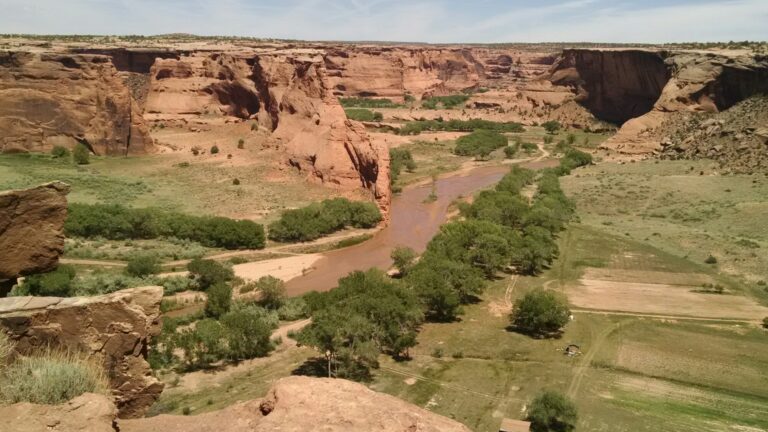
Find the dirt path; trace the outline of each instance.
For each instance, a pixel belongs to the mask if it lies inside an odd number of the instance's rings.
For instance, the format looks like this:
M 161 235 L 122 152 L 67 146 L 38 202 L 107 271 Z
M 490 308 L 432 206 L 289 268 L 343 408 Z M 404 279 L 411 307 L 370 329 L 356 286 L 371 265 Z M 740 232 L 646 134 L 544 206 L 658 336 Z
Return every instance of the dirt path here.
M 510 278 L 510 282 L 507 287 L 505 291 L 504 300 L 505 306 L 511 311 L 513 307 L 512 299 L 512 295 L 515 287 L 519 279 L 519 275 L 514 275 Z
M 743 323 L 756 324 L 760 323 L 760 320 L 755 320 L 732 318 L 713 318 L 678 315 L 671 315 L 649 314 L 628 312 L 595 310 L 577 308 L 571 307 L 571 311 L 575 313 L 592 314 L 614 316 L 624 316 L 645 318 L 665 320 L 678 320 L 701 321 L 721 322 L 732 323 Z
M 88 265 L 108 267 L 126 267 L 128 263 L 120 261 L 104 261 L 100 260 L 80 259 L 76 259 L 62 258 L 58 261 L 62 264 Z
M 592 361 L 597 353 L 602 347 L 610 334 L 622 324 L 620 323 L 616 323 L 601 330 L 589 348 L 586 354 L 582 356 L 578 366 L 576 366 L 576 372 L 572 379 L 567 392 L 568 398 L 575 399 L 587 370 L 589 369 Z

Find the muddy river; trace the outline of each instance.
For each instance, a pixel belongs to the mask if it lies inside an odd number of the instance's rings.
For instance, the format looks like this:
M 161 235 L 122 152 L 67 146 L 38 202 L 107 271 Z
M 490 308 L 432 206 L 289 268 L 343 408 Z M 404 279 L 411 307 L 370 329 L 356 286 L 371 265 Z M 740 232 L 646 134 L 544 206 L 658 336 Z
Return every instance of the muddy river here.
M 435 235 L 446 218 L 450 204 L 459 196 L 468 196 L 484 188 L 490 187 L 499 181 L 503 175 L 509 171 L 510 165 L 500 166 L 480 167 L 461 174 L 453 175 L 437 180 L 436 185 L 437 201 L 424 203 L 432 188 L 431 184 L 407 188 L 392 200 L 390 224 L 375 235 L 372 239 L 355 246 L 323 253 L 323 257 L 313 265 L 313 270 L 286 283 L 289 296 L 295 296 L 311 291 L 325 291 L 336 287 L 338 279 L 356 270 L 366 270 L 374 267 L 386 270 L 390 268 L 392 263 L 390 256 L 392 250 L 398 246 L 407 246 L 420 253 L 424 251 L 431 238 Z M 528 163 L 522 165 L 531 168 L 540 168 L 556 165 L 558 161 L 547 160 Z

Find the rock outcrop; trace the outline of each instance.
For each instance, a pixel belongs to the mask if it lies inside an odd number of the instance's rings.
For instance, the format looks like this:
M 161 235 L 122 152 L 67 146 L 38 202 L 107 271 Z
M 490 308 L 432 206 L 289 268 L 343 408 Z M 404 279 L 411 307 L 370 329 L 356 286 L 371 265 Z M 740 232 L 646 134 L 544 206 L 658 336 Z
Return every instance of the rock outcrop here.
M 16 349 L 23 354 L 33 353 L 48 346 L 85 352 L 101 362 L 109 379 L 114 400 L 121 418 L 139 417 L 158 398 L 164 385 L 153 377 L 146 359 L 149 339 L 160 332 L 160 313 L 159 306 L 163 291 L 161 287 L 147 287 L 123 290 L 103 296 L 71 298 L 33 297 L 14 297 L 0 299 L 0 325 L 16 343 Z
M 348 46 L 329 49 L 325 59 L 325 66 L 328 71 L 330 84 L 336 96 L 351 97 L 380 97 L 402 102 L 406 93 L 419 100 L 427 96 L 452 94 L 477 87 L 484 74 L 484 67 L 473 55 L 470 49 L 462 49 L 363 47 Z M 504 71 L 502 67 L 494 69 L 497 73 Z
M 55 145 L 71 147 L 79 142 L 85 145 L 94 153 L 100 155 L 117 155 L 140 154 L 152 150 L 153 143 L 142 117 L 141 112 L 108 56 L 83 54 L 20 52 L 0 51 L 0 152 L 25 151 L 49 151 Z
M 768 59 L 745 52 L 722 52 L 631 50 L 627 49 L 607 50 L 580 50 L 566 50 L 553 67 L 549 79 L 554 84 L 571 88 L 576 102 L 580 103 L 600 119 L 623 124 L 617 134 L 602 145 L 604 149 L 630 154 L 659 153 L 664 136 L 662 125 L 670 120 L 673 113 L 717 112 L 725 110 L 753 95 L 768 92 Z
M 15 190 L 0 192 L 0 255 L 0 280 L 7 279 L 14 280 L 20 276 L 50 271 L 57 267 L 59 256 L 63 253 L 64 245 L 63 227 L 67 214 L 67 203 L 66 196 L 69 191 L 69 186 L 59 181 L 24 190 Z
M 198 52 L 176 59 L 158 59 L 152 68 L 150 89 L 145 108 L 148 116 L 157 119 L 183 118 L 211 112 L 226 116 L 254 120 L 272 132 L 272 139 L 286 154 L 286 162 L 317 181 L 347 189 L 368 189 L 386 215 L 391 197 L 389 189 L 389 162 L 387 150 L 372 144 L 362 125 L 347 119 L 343 109 L 330 89 L 321 51 L 311 50 L 285 51 L 216 53 Z
M 43 431 L 58 432 L 115 432 L 116 430 L 113 425 L 117 412 L 114 404 L 106 396 L 94 394 L 84 394 L 64 404 L 54 406 L 25 403 L 19 403 L 8 406 L 0 406 L 0 417 L 3 423 L 2 430 L 6 432 L 39 432 Z
M 376 432 L 469 432 L 468 428 L 457 422 L 412 405 L 391 396 L 374 392 L 362 385 L 350 381 L 301 377 L 288 377 L 278 381 L 264 399 L 242 403 L 214 412 L 192 416 L 179 416 L 163 415 L 142 419 L 119 421 L 120 432 L 141 432 L 153 430 L 168 432 L 250 432 L 255 431 L 272 432 L 302 432 L 306 431 L 349 432 L 367 431 Z

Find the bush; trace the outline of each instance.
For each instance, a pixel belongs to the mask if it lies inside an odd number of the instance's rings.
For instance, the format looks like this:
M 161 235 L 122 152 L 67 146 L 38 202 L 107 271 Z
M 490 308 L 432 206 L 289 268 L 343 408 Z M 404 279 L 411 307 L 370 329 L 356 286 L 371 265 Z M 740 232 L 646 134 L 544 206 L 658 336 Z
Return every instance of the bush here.
M 353 97 L 349 98 L 340 98 L 339 100 L 342 106 L 346 108 L 356 107 L 357 108 L 397 108 L 402 107 L 402 105 L 396 104 L 389 99 L 381 98 L 364 98 Z
M 133 209 L 117 205 L 97 204 L 93 205 L 70 203 L 68 207 L 68 216 L 64 226 L 65 234 L 70 237 L 81 237 L 88 238 L 101 237 L 112 240 L 135 239 L 152 239 L 162 237 L 171 237 L 198 242 L 207 247 L 222 247 L 228 249 L 259 249 L 264 247 L 265 237 L 263 226 L 248 220 L 237 220 L 221 217 L 200 217 L 164 211 L 155 208 Z
M 244 139 L 239 139 L 237 146 L 238 149 L 244 149 L 245 142 Z
M 762 322 L 762 324 L 764 328 L 768 329 L 768 317 L 765 317 Z
M 391 258 L 392 258 L 394 267 L 397 269 L 401 276 L 405 276 L 411 269 L 414 263 L 417 256 L 416 252 L 412 249 L 408 247 L 398 246 L 391 253 Z
M 516 145 L 509 145 L 505 147 L 504 148 L 504 152 L 505 156 L 507 159 L 511 159 L 515 157 L 518 151 L 518 146 Z
M 284 304 L 286 296 L 286 291 L 284 282 L 280 279 L 270 276 L 263 276 L 256 283 L 256 287 L 260 293 L 259 303 L 266 308 L 272 310 L 277 310 Z
M 51 155 L 55 158 L 62 158 L 67 157 L 70 155 L 70 151 L 66 148 L 58 145 L 53 147 L 51 151 Z
M 409 172 L 413 172 L 417 167 L 410 151 L 403 149 L 394 148 L 389 150 L 390 158 L 390 169 L 391 183 L 393 184 L 397 181 L 402 170 L 404 168 Z
M 502 132 L 517 133 L 526 131 L 520 123 L 510 122 L 496 122 L 479 119 L 472 119 L 470 120 L 451 120 L 447 121 L 429 120 L 424 120 L 408 122 L 398 130 L 398 134 L 403 135 L 417 135 L 425 131 L 447 131 L 470 132 L 481 129 Z
M 6 368 L 4 373 L 0 378 L 0 397 L 7 403 L 29 402 L 39 404 L 60 404 L 85 393 L 105 393 L 107 388 L 107 381 L 102 369 L 84 358 L 74 354 L 49 351 L 43 355 L 28 357 L 22 357 Z
M 468 135 L 460 137 L 456 142 L 456 146 L 454 151 L 457 155 L 468 156 L 474 156 L 480 158 L 486 158 L 490 153 L 499 148 L 507 146 L 508 142 L 507 138 L 498 132 L 486 130 L 478 130 Z
M 287 298 L 277 311 L 280 320 L 289 321 L 294 321 L 308 317 L 306 301 L 300 297 L 294 298 Z
M 563 395 L 555 392 L 547 391 L 536 397 L 532 402 L 528 412 L 528 419 L 531 423 L 531 432 L 569 432 L 575 430 L 577 419 L 577 411 L 575 405 Z
M 74 162 L 79 165 L 86 165 L 90 163 L 90 152 L 88 148 L 84 145 L 80 143 L 75 145 L 72 155 Z
M 161 269 L 157 256 L 153 254 L 139 254 L 130 258 L 124 271 L 129 275 L 137 277 L 144 277 L 150 275 L 159 273 Z
M 220 150 L 219 149 L 217 145 L 213 145 L 210 149 L 210 154 L 215 155 L 213 154 L 218 154 Z
M 712 255 L 709 255 L 705 260 L 704 262 L 707 264 L 713 264 L 711 265 L 717 264 L 718 261 L 717 258 Z
M 547 336 L 559 332 L 564 325 L 569 321 L 570 313 L 567 302 L 563 295 L 553 291 L 538 289 L 528 293 L 523 297 L 515 302 L 511 318 L 512 323 L 519 331 L 536 336 Z
M 68 297 L 72 295 L 73 289 L 73 281 L 76 275 L 76 271 L 74 267 L 69 265 L 59 265 L 56 270 L 51 272 L 33 275 L 26 277 L 21 287 L 23 293 L 28 295 L 39 296 Z
M 221 324 L 215 320 L 209 318 L 198 321 L 193 327 L 181 331 L 175 336 L 174 340 L 177 347 L 182 351 L 185 365 L 187 370 L 210 367 L 214 363 L 223 359 L 227 356 L 227 352 L 224 337 L 225 331 Z
M 227 354 L 230 359 L 236 361 L 266 356 L 274 347 L 270 340 L 271 334 L 273 328 L 263 319 L 263 315 L 251 308 L 242 308 L 232 311 L 226 314 L 221 317 L 221 322 L 225 329 L 225 336 L 227 344 Z
M 187 266 L 188 271 L 194 276 L 199 290 L 206 290 L 213 285 L 225 283 L 234 279 L 234 271 L 230 268 L 223 265 L 216 261 L 198 258 L 191 261 Z
M 372 111 L 367 109 L 359 108 L 349 108 L 345 110 L 347 117 L 351 120 L 365 122 L 383 121 L 383 117 L 382 113 Z
M 15 349 L 15 344 L 10 338 L 4 331 L 0 331 L 0 372 L 4 369 L 11 359 L 14 353 Z
M 375 203 L 350 201 L 344 198 L 336 198 L 312 204 L 303 208 L 285 211 L 279 220 L 269 225 L 269 238 L 276 241 L 287 242 L 310 241 L 350 226 L 357 228 L 372 228 L 381 221 L 381 214 Z
M 542 123 L 542 125 L 548 134 L 555 134 L 561 130 L 562 126 L 558 121 L 548 121 L 544 123 Z
M 221 282 L 211 286 L 206 292 L 207 294 L 207 301 L 205 307 L 205 315 L 212 318 L 218 318 L 230 311 L 232 300 L 232 287 L 225 283 Z
M 238 178 L 234 178 L 236 179 L 233 179 L 232 184 L 236 186 L 240 185 L 241 183 L 239 179 Z

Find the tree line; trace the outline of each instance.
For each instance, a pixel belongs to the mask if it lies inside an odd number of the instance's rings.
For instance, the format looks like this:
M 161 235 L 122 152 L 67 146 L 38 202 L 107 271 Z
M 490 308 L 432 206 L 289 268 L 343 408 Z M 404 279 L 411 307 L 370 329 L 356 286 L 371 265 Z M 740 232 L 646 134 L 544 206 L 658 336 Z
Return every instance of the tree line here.
M 375 226 L 383 219 L 376 204 L 369 202 L 350 201 L 344 198 L 334 198 L 311 204 L 303 208 L 288 210 L 282 213 L 281 218 L 270 224 L 268 230 L 270 239 L 282 242 L 299 242 L 310 241 L 348 227 L 363 228 L 371 228 Z

